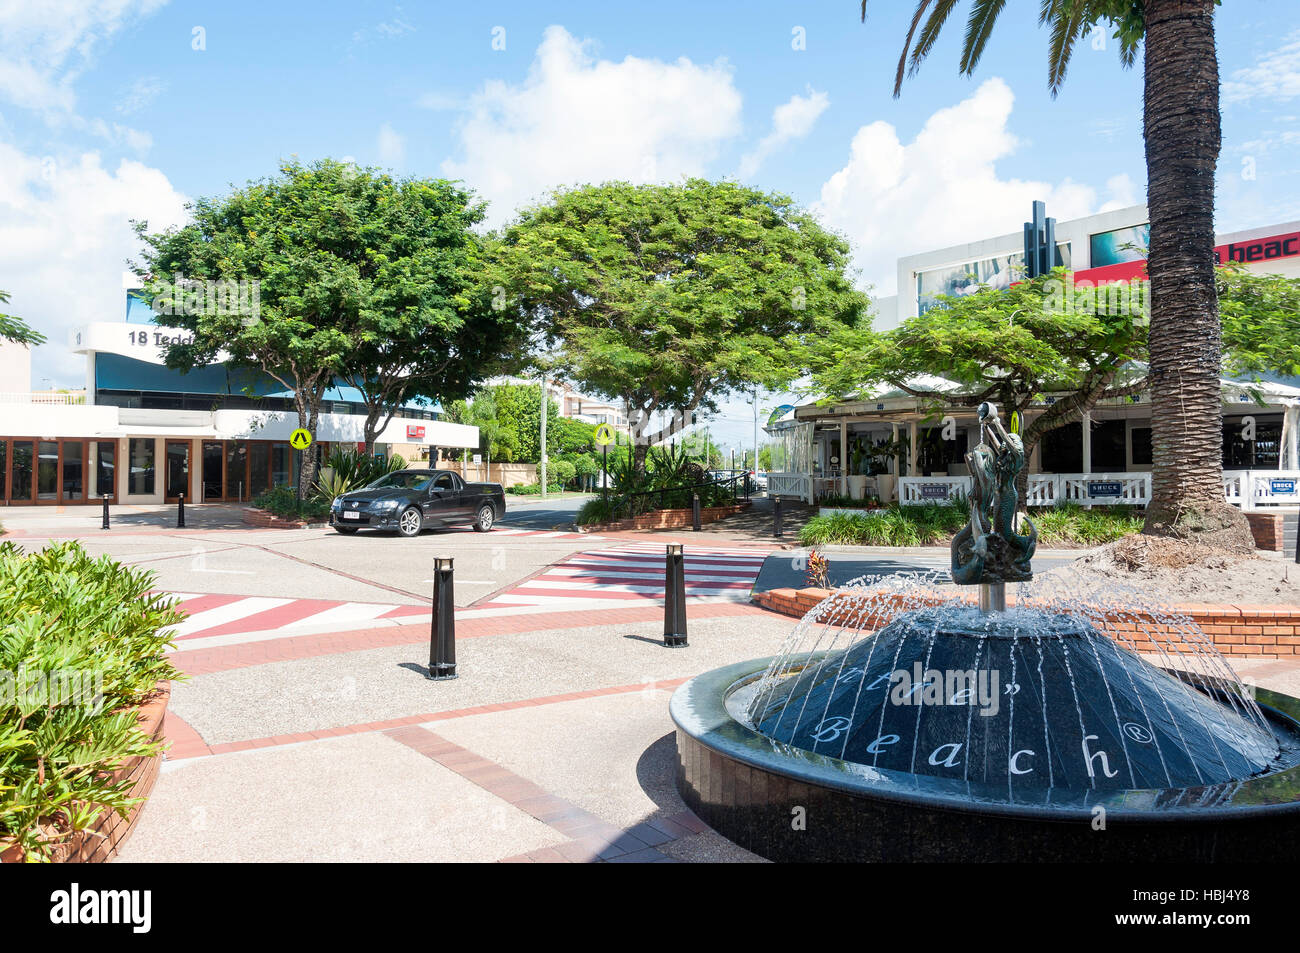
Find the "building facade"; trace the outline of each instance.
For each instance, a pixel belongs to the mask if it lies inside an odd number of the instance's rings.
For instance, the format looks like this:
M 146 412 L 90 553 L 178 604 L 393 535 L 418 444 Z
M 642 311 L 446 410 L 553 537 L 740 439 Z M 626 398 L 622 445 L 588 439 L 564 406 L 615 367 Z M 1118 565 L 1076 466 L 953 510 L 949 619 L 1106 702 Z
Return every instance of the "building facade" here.
M 11 369 L 0 386 L 0 499 L 7 505 L 76 505 L 101 501 L 136 503 L 191 502 L 244 502 L 275 486 L 295 486 L 304 451 L 323 459 L 333 447 L 364 448 L 364 414 L 357 391 L 336 385 L 327 393 L 312 448 L 297 452 L 288 441 L 298 422 L 289 391 L 268 375 L 219 362 L 184 374 L 164 366 L 165 347 L 182 339 L 186 332 L 157 324 L 153 313 L 140 298 L 128 293 L 125 319 L 90 323 L 71 332 L 69 345 L 86 359 L 85 393 L 31 393 L 28 349 L 16 344 L 0 345 L 0 368 Z M 401 452 L 409 461 L 436 461 L 438 447 L 476 447 L 478 428 L 443 421 L 433 405 L 401 407 L 375 441 L 375 453 Z
M 869 398 L 805 404 L 795 409 L 793 418 L 768 428 L 778 449 L 770 491 L 812 500 L 834 495 L 867 495 L 908 503 L 948 499 L 970 487 L 964 456 L 979 441 L 975 409 L 953 402 L 938 420 L 913 397 L 894 389 Z M 1084 419 L 1049 432 L 1033 451 L 1026 465 L 1030 475 L 1029 505 L 1050 505 L 1058 502 L 1146 504 L 1150 497 L 1151 441 L 1149 395 L 1102 401 Z M 1239 382 L 1223 380 L 1224 479 L 1226 500 L 1248 507 L 1299 504 L 1300 381 Z M 900 258 L 898 265 L 898 296 L 877 301 L 876 328 L 887 330 L 935 305 L 936 294 L 961 295 L 983 287 L 1007 287 L 1023 273 L 1024 233 L 1017 232 Z M 1137 206 L 1055 224 L 1056 262 L 1073 269 L 1076 287 L 1087 281 L 1098 287 L 1141 279 L 1149 231 L 1146 206 Z M 1239 261 L 1250 271 L 1300 277 L 1300 221 L 1219 235 L 1215 259 Z M 917 390 L 959 392 L 961 386 L 940 378 L 915 382 Z M 1057 398 L 1048 394 L 1041 405 L 1027 412 L 1026 427 Z M 881 447 L 892 447 L 896 453 L 881 454 Z

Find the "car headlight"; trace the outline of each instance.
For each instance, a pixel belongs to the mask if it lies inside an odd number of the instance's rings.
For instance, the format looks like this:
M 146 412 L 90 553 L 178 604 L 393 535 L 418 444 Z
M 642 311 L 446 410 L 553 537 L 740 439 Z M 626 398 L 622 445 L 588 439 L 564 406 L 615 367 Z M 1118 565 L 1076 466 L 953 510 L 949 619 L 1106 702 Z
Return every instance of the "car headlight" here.
M 397 508 L 399 504 L 397 500 L 385 500 L 377 502 L 374 506 L 378 512 L 389 512 Z
M 333 500 L 331 504 L 331 510 L 339 510 L 341 507 L 341 497 L 336 496 Z

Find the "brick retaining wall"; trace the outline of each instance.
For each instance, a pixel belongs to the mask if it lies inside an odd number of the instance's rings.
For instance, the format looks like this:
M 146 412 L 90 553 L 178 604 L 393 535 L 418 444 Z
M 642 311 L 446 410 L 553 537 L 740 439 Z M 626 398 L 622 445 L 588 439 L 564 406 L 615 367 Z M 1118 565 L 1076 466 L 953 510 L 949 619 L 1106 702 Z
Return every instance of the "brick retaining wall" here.
M 1278 552 L 1283 551 L 1284 517 L 1280 514 L 1262 513 L 1255 512 L 1246 514 L 1257 549 Z
M 693 515 L 691 509 L 667 509 L 650 512 L 627 520 L 598 524 L 589 524 L 580 528 L 584 532 L 605 532 L 627 530 L 682 528 L 693 526 Z M 748 502 L 732 505 L 701 508 L 701 525 L 714 522 L 747 509 L 752 505 Z
M 1248 656 L 1260 658 L 1290 658 L 1300 655 L 1300 607 L 1283 605 L 1244 606 L 1196 603 L 1173 607 L 1189 616 L 1213 642 L 1216 648 L 1226 656 Z M 794 589 L 785 588 L 754 594 L 752 601 L 767 609 L 800 618 L 829 595 L 831 590 L 815 588 Z M 895 610 L 887 604 L 874 618 L 855 619 L 855 624 L 870 630 L 886 624 Z M 1138 623 L 1126 620 L 1111 622 L 1111 631 L 1124 636 L 1138 633 Z M 1142 629 L 1160 631 L 1160 622 L 1149 617 L 1140 619 Z M 826 614 L 819 621 L 826 623 L 836 622 L 834 615 Z

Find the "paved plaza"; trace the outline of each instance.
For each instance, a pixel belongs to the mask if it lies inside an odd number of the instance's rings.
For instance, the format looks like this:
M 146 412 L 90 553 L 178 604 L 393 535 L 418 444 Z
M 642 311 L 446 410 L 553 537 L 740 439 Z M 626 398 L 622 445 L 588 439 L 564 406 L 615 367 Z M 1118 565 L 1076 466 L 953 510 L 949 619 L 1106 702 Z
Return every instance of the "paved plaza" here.
M 788 586 L 795 558 L 750 520 L 729 537 L 722 522 L 703 532 L 583 534 L 540 527 L 522 504 L 490 534 L 454 529 L 407 539 L 379 534 L 339 535 L 328 529 L 273 530 L 244 527 L 237 507 L 191 507 L 180 531 L 172 507 L 114 507 L 112 529 L 100 530 L 98 509 L 12 510 L 0 514 L 10 539 L 27 548 L 77 536 L 87 549 L 157 573 L 157 587 L 175 595 L 189 615 L 177 631 L 173 661 L 190 678 L 173 686 L 166 728 L 171 745 L 155 789 L 119 861 L 315 861 L 709 862 L 761 860 L 713 832 L 688 810 L 674 789 L 675 743 L 667 703 L 677 685 L 705 670 L 778 652 L 794 621 L 750 604 L 750 591 L 762 574 Z M 433 558 L 454 556 L 459 678 L 440 682 L 426 680 Z M 664 543 L 684 542 L 690 646 L 671 650 L 662 645 Z M 1300 662 L 1234 661 L 1243 677 L 1300 695 Z M 946 551 L 864 550 L 854 558 L 882 570 L 946 564 Z

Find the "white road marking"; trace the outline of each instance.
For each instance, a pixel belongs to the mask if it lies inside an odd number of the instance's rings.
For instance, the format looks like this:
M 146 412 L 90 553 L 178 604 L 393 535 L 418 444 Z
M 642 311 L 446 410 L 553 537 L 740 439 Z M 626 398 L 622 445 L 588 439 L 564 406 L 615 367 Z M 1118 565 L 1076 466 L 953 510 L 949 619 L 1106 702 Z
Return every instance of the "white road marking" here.
M 190 616 L 173 630 L 175 636 L 182 636 L 238 620 L 257 613 L 289 604 L 295 600 L 280 598 L 248 597 L 226 605 L 200 612 Z

